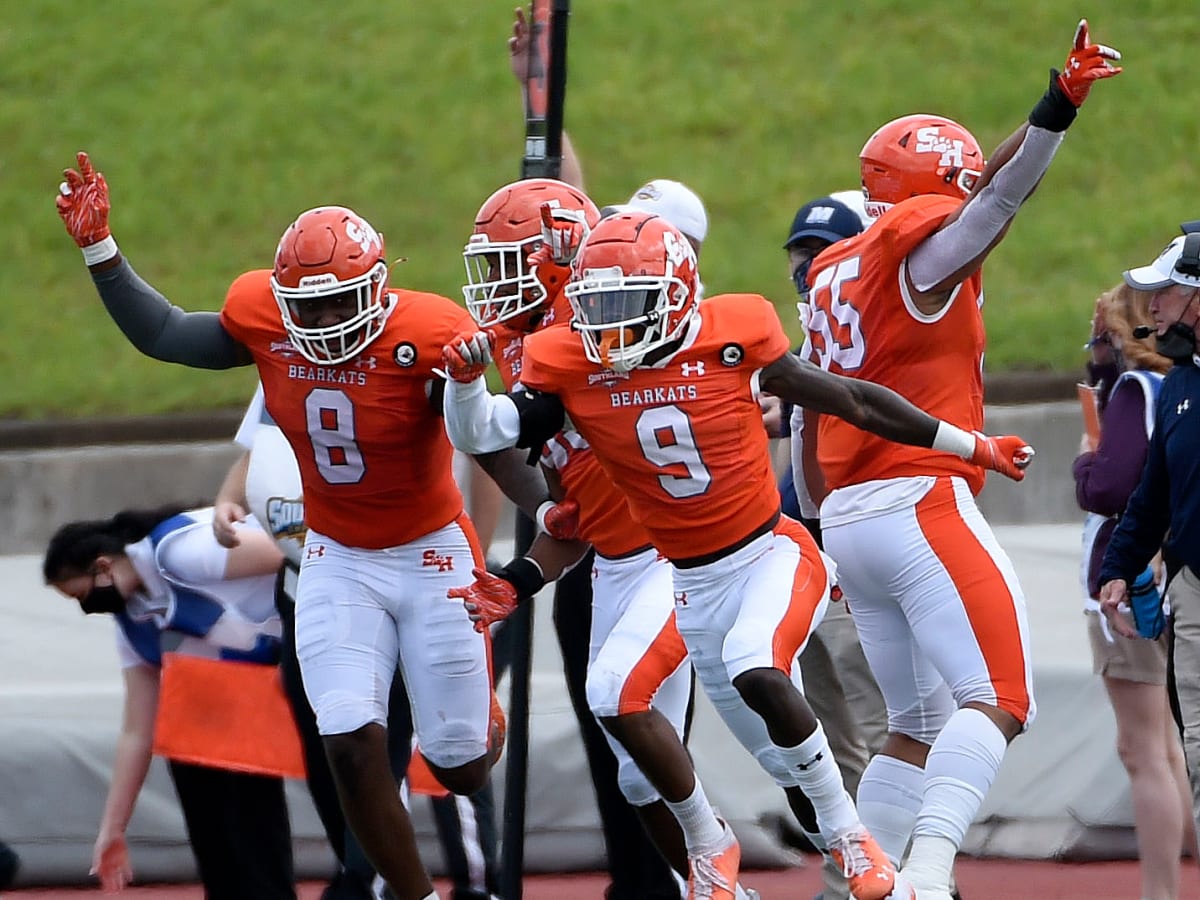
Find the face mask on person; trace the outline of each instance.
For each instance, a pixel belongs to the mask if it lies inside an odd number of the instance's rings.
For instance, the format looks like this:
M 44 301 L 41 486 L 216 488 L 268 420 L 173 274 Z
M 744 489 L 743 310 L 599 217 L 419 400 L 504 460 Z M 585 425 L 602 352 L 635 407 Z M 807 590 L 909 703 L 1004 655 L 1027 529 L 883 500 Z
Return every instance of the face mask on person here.
M 1176 362 L 1188 362 L 1197 351 L 1195 327 L 1179 322 L 1170 325 L 1164 335 L 1156 335 L 1156 348 L 1158 353 Z
M 104 613 L 113 614 L 124 611 L 126 604 L 125 599 L 114 584 L 100 586 L 93 584 L 91 590 L 79 601 L 82 611 L 87 615 Z

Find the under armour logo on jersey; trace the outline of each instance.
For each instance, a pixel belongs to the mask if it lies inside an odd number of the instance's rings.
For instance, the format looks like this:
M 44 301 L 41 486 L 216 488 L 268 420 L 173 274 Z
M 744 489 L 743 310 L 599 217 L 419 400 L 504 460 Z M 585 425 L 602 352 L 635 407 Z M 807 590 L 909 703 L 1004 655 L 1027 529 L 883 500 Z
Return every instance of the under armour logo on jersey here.
M 454 568 L 452 555 L 443 556 L 435 550 L 425 550 L 422 556 L 422 567 L 436 567 L 439 572 L 453 571 Z
M 703 361 L 697 361 L 695 362 L 685 362 L 681 364 L 681 372 L 684 377 L 689 377 L 693 375 L 702 376 L 705 374 L 705 365 Z
M 306 559 L 310 559 L 323 557 L 325 550 L 324 546 L 320 544 L 314 544 L 305 546 Z
M 1185 399 L 1177 405 L 1176 409 L 1177 415 L 1181 415 L 1183 412 L 1187 411 L 1190 407 L 1190 399 Z
M 674 592 L 674 602 L 678 605 L 687 605 L 687 591 L 681 592 Z
M 355 359 L 354 366 L 359 369 L 366 368 L 373 371 L 377 365 L 377 359 L 373 356 Z

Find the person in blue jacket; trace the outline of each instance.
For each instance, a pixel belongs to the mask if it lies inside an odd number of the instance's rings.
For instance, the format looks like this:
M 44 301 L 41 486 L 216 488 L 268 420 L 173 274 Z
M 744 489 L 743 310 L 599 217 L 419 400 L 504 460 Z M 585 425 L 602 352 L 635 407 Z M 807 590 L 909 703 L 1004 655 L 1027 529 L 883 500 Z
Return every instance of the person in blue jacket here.
M 1164 581 L 1174 617 L 1174 638 L 1171 653 L 1193 796 L 1193 815 L 1200 821 L 1200 692 L 1200 358 L 1197 354 L 1196 330 L 1200 317 L 1200 231 L 1175 238 L 1153 263 L 1124 272 L 1124 281 L 1135 289 L 1153 292 L 1150 308 L 1158 352 L 1174 361 L 1163 382 L 1155 407 L 1155 425 L 1142 475 L 1106 550 L 1099 572 L 1101 610 L 1115 631 L 1131 638 L 1138 633 L 1130 614 L 1130 587 L 1161 547 L 1166 571 Z

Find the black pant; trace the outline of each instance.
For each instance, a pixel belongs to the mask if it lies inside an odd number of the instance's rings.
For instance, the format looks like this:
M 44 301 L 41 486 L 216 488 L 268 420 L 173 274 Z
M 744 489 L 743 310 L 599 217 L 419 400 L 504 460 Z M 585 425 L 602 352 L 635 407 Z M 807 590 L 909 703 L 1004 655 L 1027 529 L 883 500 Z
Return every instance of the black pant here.
M 169 760 L 169 768 L 184 815 L 189 839 L 204 887 L 207 900 L 295 900 L 291 834 L 282 778 L 247 774 Z
M 597 802 L 607 852 L 608 870 L 612 882 L 606 892 L 607 900 L 679 900 L 680 892 L 671 870 L 646 833 L 634 809 L 625 799 L 618 786 L 618 764 L 601 728 L 588 706 L 585 689 L 590 640 L 592 591 L 591 586 L 592 557 L 591 553 L 571 571 L 557 582 L 553 618 L 562 656 L 568 692 L 579 725 Z

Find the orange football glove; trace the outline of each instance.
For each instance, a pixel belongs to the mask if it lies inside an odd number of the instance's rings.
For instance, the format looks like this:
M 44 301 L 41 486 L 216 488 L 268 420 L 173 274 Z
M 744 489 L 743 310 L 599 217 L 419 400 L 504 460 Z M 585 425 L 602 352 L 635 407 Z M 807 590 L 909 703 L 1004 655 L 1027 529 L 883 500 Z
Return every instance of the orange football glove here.
M 491 625 L 506 618 L 516 610 L 519 600 L 517 588 L 509 581 L 502 577 L 490 573 L 484 569 L 476 567 L 471 570 L 475 581 L 469 586 L 451 588 L 446 592 L 449 598 L 462 600 L 476 631 L 482 633 Z
M 1102 45 L 1090 43 L 1089 29 L 1087 19 L 1081 19 L 1077 26 L 1072 49 L 1067 58 L 1063 72 L 1057 75 L 1058 86 L 1075 107 L 1080 107 L 1086 99 L 1094 82 L 1117 75 L 1122 71 L 1121 67 L 1111 65 L 1110 60 L 1121 60 L 1121 54 L 1115 49 Z
M 56 198 L 56 208 L 69 234 L 81 249 L 103 241 L 111 235 L 108 223 L 108 217 L 111 207 L 108 188 L 103 175 L 95 170 L 86 152 L 79 151 L 77 155 L 78 170 L 66 168 L 63 173 L 64 180 L 59 187 L 59 194 Z
M 580 512 L 578 502 L 572 499 L 567 499 L 560 502 L 546 501 L 538 508 L 536 517 L 538 526 L 549 536 L 558 540 L 574 540 L 578 535 L 578 530 L 580 522 Z
M 1033 459 L 1035 451 L 1023 438 L 1014 435 L 990 436 L 974 431 L 975 446 L 971 462 L 992 471 L 996 471 L 1016 481 L 1022 480 L 1025 476 L 1025 469 Z
M 461 383 L 471 383 L 483 375 L 492 360 L 492 347 L 493 335 L 488 331 L 484 330 L 468 335 L 463 335 L 455 338 L 443 347 L 442 358 L 443 368 L 450 378 Z
M 573 210 L 560 208 L 549 203 L 543 203 L 540 208 L 542 241 L 541 249 L 530 256 L 531 261 L 540 251 L 548 251 L 548 256 L 543 257 L 538 261 L 548 261 L 560 266 L 569 266 L 574 260 L 579 248 L 589 232 L 585 214 L 582 210 Z

